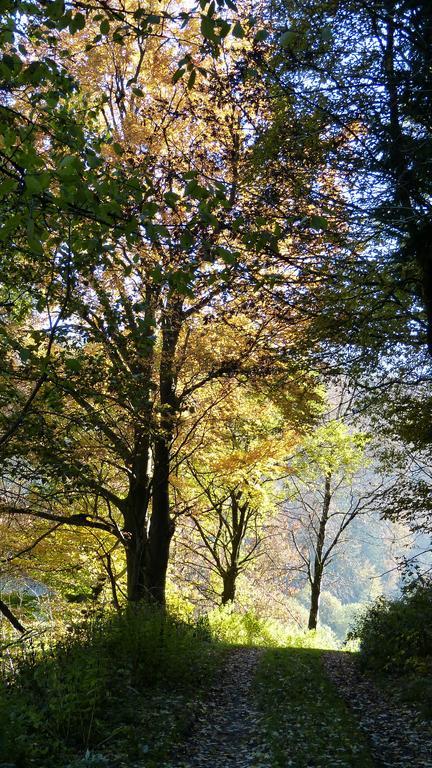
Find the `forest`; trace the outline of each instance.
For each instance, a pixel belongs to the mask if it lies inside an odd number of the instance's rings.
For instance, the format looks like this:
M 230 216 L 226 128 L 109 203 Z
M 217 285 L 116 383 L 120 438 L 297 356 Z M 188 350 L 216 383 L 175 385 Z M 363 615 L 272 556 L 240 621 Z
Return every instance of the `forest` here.
M 432 760 L 432 5 L 423 0 L 0 0 L 0 768 L 428 768 Z

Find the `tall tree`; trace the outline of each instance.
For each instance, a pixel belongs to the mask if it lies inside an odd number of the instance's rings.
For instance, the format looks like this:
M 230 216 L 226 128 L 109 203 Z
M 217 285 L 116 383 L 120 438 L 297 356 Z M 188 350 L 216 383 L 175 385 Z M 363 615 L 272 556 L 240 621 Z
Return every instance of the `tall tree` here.
M 390 483 L 366 470 L 367 459 L 365 455 L 365 435 L 351 431 L 343 424 L 337 421 L 329 421 L 307 438 L 293 461 L 292 468 L 293 476 L 290 481 L 291 498 L 285 507 L 283 515 L 287 520 L 290 538 L 298 557 L 297 562 L 288 567 L 294 571 L 298 569 L 306 574 L 310 589 L 310 603 L 308 629 L 317 629 L 319 605 L 325 571 L 343 546 L 350 548 L 349 536 L 359 515 L 374 513 L 379 514 L 384 499 L 390 488 Z
M 235 600 L 238 579 L 263 553 L 267 536 L 266 527 L 275 510 L 277 493 L 274 480 L 280 474 L 280 467 L 298 437 L 291 418 L 295 409 L 301 407 L 292 388 L 292 383 L 288 378 L 284 385 L 279 381 L 278 404 L 269 398 L 269 389 L 264 393 L 259 390 L 260 382 L 236 385 L 228 390 L 218 387 L 219 400 L 204 423 L 204 433 L 194 445 L 186 466 L 175 484 L 177 513 L 179 517 L 176 566 L 184 575 L 185 580 L 193 583 L 208 600 L 226 604 Z M 311 418 L 308 407 L 313 410 L 314 394 L 311 390 L 309 403 L 303 411 L 305 421 Z
M 320 264 L 310 266 L 324 290 L 310 296 L 305 308 L 315 319 L 315 341 L 331 341 L 330 357 L 344 350 L 343 364 L 356 362 L 360 352 L 374 366 L 383 356 L 391 357 L 392 345 L 416 356 L 425 344 L 431 353 L 431 329 L 429 228 L 431 176 L 428 160 L 431 145 L 430 72 L 427 64 L 431 54 L 431 12 L 428 3 L 406 1 L 348 2 L 285 2 L 268 4 L 274 55 L 260 62 L 271 94 L 270 107 L 272 114 L 256 147 L 278 165 L 280 175 L 287 175 L 280 163 L 280 154 L 294 151 L 286 141 L 284 127 L 290 116 L 299 123 L 299 139 L 296 147 L 307 169 L 319 161 L 324 171 L 309 189 L 310 197 L 320 209 L 321 220 L 314 224 L 329 236 L 339 237 L 340 249 L 329 246 Z M 400 362 L 394 354 L 392 360 L 395 368 Z

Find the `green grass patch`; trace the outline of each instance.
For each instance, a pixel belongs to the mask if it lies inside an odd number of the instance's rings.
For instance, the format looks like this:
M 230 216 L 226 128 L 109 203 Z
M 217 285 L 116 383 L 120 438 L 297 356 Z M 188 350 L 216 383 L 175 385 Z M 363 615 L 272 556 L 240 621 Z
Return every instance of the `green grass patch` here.
M 75 768 L 132 765 L 134 760 L 149 768 L 160 766 L 174 742 L 189 725 L 197 702 L 210 683 L 220 663 L 223 647 L 214 643 L 205 626 L 189 624 L 156 610 L 142 609 L 104 618 L 94 619 L 74 628 L 67 637 L 49 647 L 34 649 L 27 647 L 15 661 L 15 676 L 0 682 L 0 763 L 10 763 L 20 768 Z
M 355 719 L 326 676 L 322 664 L 322 650 L 293 648 L 289 649 L 272 649 L 265 652 L 257 673 L 255 688 L 260 707 L 263 713 L 265 733 L 271 751 L 274 768 L 372 768 L 374 764 L 366 742 L 359 729 Z

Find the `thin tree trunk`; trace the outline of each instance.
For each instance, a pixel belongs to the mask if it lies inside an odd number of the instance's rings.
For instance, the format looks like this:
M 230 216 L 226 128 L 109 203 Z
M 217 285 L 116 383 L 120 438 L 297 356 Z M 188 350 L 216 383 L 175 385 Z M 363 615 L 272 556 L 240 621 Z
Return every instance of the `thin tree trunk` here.
M 242 493 L 239 491 L 234 491 L 230 493 L 231 513 L 231 534 L 229 564 L 226 570 L 221 573 L 223 585 L 223 589 L 220 602 L 224 605 L 235 600 L 236 588 L 236 581 L 239 574 L 239 561 L 242 543 L 247 530 L 247 512 L 248 506 L 247 502 L 241 504 L 241 499 Z
M 315 570 L 313 581 L 311 585 L 311 592 L 310 609 L 308 623 L 308 629 L 313 630 L 317 628 L 318 620 L 319 606 L 322 578 L 322 570 L 319 568 Z
M 18 632 L 23 633 L 26 631 L 24 627 L 21 623 L 4 602 L 0 598 L 0 611 L 5 617 L 9 622 Z
M 316 629 L 318 623 L 319 605 L 324 565 L 323 557 L 325 541 L 326 529 L 328 521 L 331 499 L 331 473 L 328 473 L 325 478 L 324 497 L 316 544 L 314 563 L 313 575 L 311 579 L 311 593 L 310 610 L 308 624 L 308 629 L 312 630 Z

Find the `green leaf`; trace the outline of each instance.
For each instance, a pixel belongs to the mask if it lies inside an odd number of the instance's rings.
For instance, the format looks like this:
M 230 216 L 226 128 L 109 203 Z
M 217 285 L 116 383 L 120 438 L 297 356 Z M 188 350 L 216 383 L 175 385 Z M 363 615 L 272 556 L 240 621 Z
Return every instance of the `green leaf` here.
M 75 358 L 69 358 L 65 360 L 65 367 L 69 370 L 73 372 L 77 372 L 80 371 L 81 367 L 81 362 Z
M 141 89 L 137 87 L 133 87 L 132 90 L 132 91 L 136 96 L 140 97 L 144 97 L 145 94 L 144 93 Z
M 27 190 L 32 194 L 38 194 L 41 190 L 41 186 L 38 177 L 33 175 L 30 175 L 25 177 L 25 185 Z
M 219 20 L 219 34 L 221 38 L 225 38 L 229 33 L 230 29 L 230 25 L 227 21 L 223 20 Z
M 69 24 L 69 30 L 71 34 L 72 34 L 85 28 L 86 23 L 86 19 L 84 15 L 78 12 L 71 20 Z
M 201 21 L 201 27 L 200 25 L 202 35 L 207 39 L 213 42 L 217 42 L 217 38 L 215 34 L 215 24 L 214 20 L 207 16 L 202 16 Z
M 328 221 L 324 217 L 316 215 L 314 215 L 309 218 L 309 224 L 311 228 L 318 230 L 324 230 L 328 229 Z
M 28 349 L 22 348 L 19 352 L 19 356 L 22 362 L 26 362 L 30 359 L 31 355 L 30 351 Z
M 185 74 L 186 70 L 187 69 L 181 68 L 177 70 L 173 76 L 172 80 L 173 84 L 177 83 L 183 76 Z
M 232 31 L 232 35 L 237 38 L 241 39 L 245 37 L 245 33 L 242 26 L 241 26 L 240 22 L 237 21 L 234 26 Z
M 325 42 L 329 42 L 331 41 L 333 36 L 332 32 L 332 28 L 329 26 L 324 26 L 321 31 L 320 35 L 322 40 Z
M 196 79 L 196 70 L 193 70 L 190 74 L 189 79 L 188 77 L 187 87 L 189 90 L 192 89 L 195 83 Z
M 279 44 L 283 47 L 289 47 L 292 43 L 296 37 L 296 33 L 291 29 L 286 31 L 280 36 L 279 40 Z
M 18 183 L 15 179 L 5 179 L 0 185 L 0 197 L 5 197 L 17 189 Z
M 108 20 L 106 19 L 105 19 L 101 22 L 100 27 L 100 31 L 102 35 L 106 35 L 109 33 L 110 25 Z
M 115 153 L 119 156 L 123 155 L 124 153 L 124 151 L 122 147 L 119 143 L 115 142 L 112 145 L 113 148 Z
M 29 247 L 31 251 L 39 255 L 43 253 L 43 249 L 41 241 L 35 236 L 33 235 L 29 235 L 27 239 L 28 241 Z
M 269 32 L 264 29 L 260 29 L 256 34 L 254 38 L 255 43 L 256 42 L 261 42 L 265 40 L 269 37 Z

